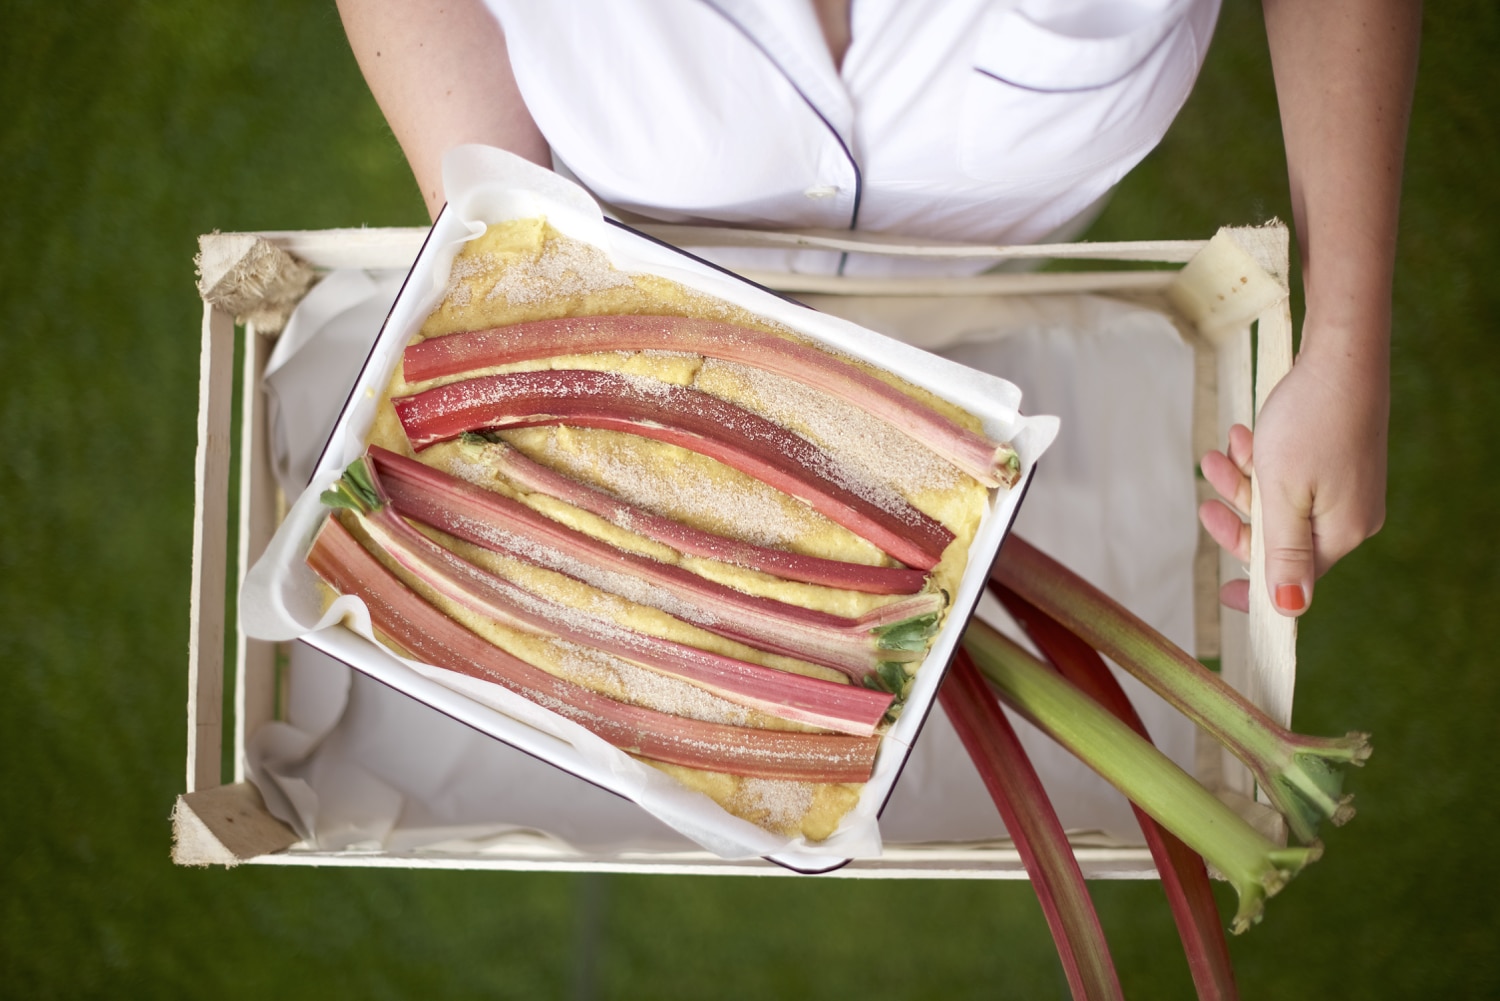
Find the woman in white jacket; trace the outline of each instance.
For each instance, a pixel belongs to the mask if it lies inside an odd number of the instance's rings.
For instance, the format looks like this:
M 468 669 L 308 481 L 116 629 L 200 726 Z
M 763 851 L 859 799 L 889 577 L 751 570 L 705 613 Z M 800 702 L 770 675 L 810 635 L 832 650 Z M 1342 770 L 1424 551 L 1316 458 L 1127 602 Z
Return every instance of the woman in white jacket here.
M 494 145 L 571 174 L 616 209 L 666 221 L 870 231 L 983 243 L 1025 243 L 1075 234 L 1115 183 L 1157 143 L 1186 98 L 1206 51 L 1219 0 L 1141 0 L 1132 4 L 1070 0 L 780 0 L 404 0 L 339 0 L 356 57 L 416 176 L 431 214 L 441 207 L 440 161 L 445 150 L 468 141 Z M 1252 454 L 1261 484 L 1268 585 L 1275 608 L 1291 616 L 1308 608 L 1316 578 L 1380 527 L 1384 517 L 1391 291 L 1401 170 L 1419 38 L 1420 4 L 1414 0 L 1266 0 L 1264 6 L 1284 133 L 1307 304 L 1298 362 L 1268 400 L 1253 433 L 1236 427 L 1225 450 L 1204 456 L 1203 471 L 1222 497 L 1199 512 L 1215 541 L 1248 562 L 1249 529 L 1235 512 L 1247 510 Z M 893 266 L 884 258 L 804 253 L 782 262 L 791 269 L 877 274 Z M 1225 603 L 1244 608 L 1249 597 L 1244 582 L 1226 587 Z

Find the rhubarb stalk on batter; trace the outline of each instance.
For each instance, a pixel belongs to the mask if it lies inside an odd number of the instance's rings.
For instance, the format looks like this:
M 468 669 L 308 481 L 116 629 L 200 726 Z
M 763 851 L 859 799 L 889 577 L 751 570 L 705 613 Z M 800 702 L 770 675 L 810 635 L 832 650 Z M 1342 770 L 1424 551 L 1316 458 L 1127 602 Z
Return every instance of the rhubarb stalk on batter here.
M 903 563 L 926 571 L 936 566 L 954 537 L 951 531 L 889 490 L 878 490 L 857 482 L 832 457 L 805 438 L 732 403 L 692 389 L 651 379 L 612 372 L 573 370 L 547 370 L 483 376 L 391 400 L 412 446 L 419 450 L 470 431 L 553 425 L 565 425 L 621 431 L 683 447 L 714 459 L 800 499 L 837 524 L 849 529 Z
M 369 469 L 368 460 L 362 458 L 351 464 L 335 489 L 324 493 L 325 503 L 354 512 L 373 544 L 408 572 L 451 601 L 513 629 L 553 636 L 608 652 L 697 685 L 725 699 L 783 718 L 845 733 L 872 735 L 893 701 L 891 695 L 863 687 L 826 681 L 743 661 L 629 629 L 605 617 L 551 601 L 469 563 L 415 529 L 396 512 Z
M 1021 471 L 1018 456 L 1008 444 L 999 444 L 961 426 L 901 390 L 828 351 L 783 337 L 719 321 L 674 316 L 605 315 L 544 320 L 430 338 L 405 349 L 404 378 L 414 383 L 483 368 L 553 356 L 616 351 L 667 351 L 693 354 L 746 364 L 799 381 L 844 401 L 884 421 L 940 455 L 987 487 L 1015 485 Z
M 473 544 L 559 572 L 600 589 L 665 612 L 721 636 L 764 650 L 834 668 L 863 686 L 878 678 L 880 663 L 920 660 L 946 601 L 941 593 L 929 591 L 890 603 L 854 619 L 746 593 L 702 577 L 683 568 L 622 549 L 552 520 L 521 503 L 375 445 L 368 452 L 379 481 L 377 491 L 388 497 L 399 513 Z
M 686 555 L 713 560 L 794 581 L 873 594 L 916 594 L 926 585 L 928 573 L 907 567 L 870 565 L 801 554 L 763 546 L 697 529 L 680 521 L 645 510 L 534 461 L 495 435 L 465 434 L 464 441 L 482 449 L 482 460 L 522 491 L 550 496 L 628 531 L 634 532 Z
M 754 778 L 810 782 L 867 782 L 880 740 L 876 738 L 742 727 L 684 718 L 617 701 L 542 671 L 503 651 L 457 623 L 408 588 L 357 541 L 335 518 L 328 518 L 307 556 L 310 567 L 337 592 L 362 599 L 377 634 L 412 659 L 499 685 L 578 724 L 623 751 L 660 762 Z

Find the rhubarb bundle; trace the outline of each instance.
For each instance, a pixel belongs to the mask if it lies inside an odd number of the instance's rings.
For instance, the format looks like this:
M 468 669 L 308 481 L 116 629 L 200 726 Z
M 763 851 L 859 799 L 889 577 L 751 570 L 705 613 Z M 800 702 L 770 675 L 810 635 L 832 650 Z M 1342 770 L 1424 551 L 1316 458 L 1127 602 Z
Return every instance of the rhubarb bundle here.
M 1002 700 L 1123 792 L 1136 810 L 1167 892 L 1200 997 L 1233 998 L 1237 994 L 1204 865 L 1205 861 L 1234 886 L 1240 902 L 1231 927 L 1238 933 L 1261 919 L 1265 901 L 1323 852 L 1315 832 L 1319 818 L 1343 824 L 1353 815 L 1352 797 L 1343 795 L 1339 764 L 1361 765 L 1371 752 L 1367 735 L 1354 733 L 1340 739 L 1302 737 L 1276 724 L 1216 676 L 1090 584 L 1014 535 L 991 569 L 991 588 L 1047 659 L 1046 664 L 982 620 L 971 622 L 953 679 L 944 687 L 944 704 L 1012 830 L 1046 909 L 1076 998 L 1119 995 L 1107 961 L 1095 961 L 1102 943 L 1092 905 L 1084 894 L 1067 890 L 1066 870 L 1053 858 L 1067 847 L 1059 829 L 1032 822 L 1052 812 L 1038 785 L 1024 780 L 1028 770 L 1019 744 L 998 742 L 1008 729 L 990 693 L 976 687 L 969 657 L 996 688 Z M 1151 745 L 1143 724 L 1099 654 L 1105 653 L 1190 717 L 1249 766 L 1304 847 L 1281 847 L 1268 839 Z M 986 718 L 998 738 L 976 733 L 976 720 Z
M 765 828 L 818 841 L 832 832 L 872 772 L 880 736 L 900 712 L 928 648 L 942 625 L 992 488 L 1015 482 L 1020 463 L 1010 446 L 985 439 L 974 417 L 853 359 L 837 356 L 772 323 L 658 278 L 616 272 L 597 254 L 532 220 L 496 225 L 455 259 L 446 296 L 412 344 L 381 402 L 367 450 L 323 496 L 335 513 L 318 537 L 308 561 L 333 592 L 361 596 L 383 641 L 429 664 L 492 680 L 556 711 Z M 788 784 L 769 797 L 765 782 Z

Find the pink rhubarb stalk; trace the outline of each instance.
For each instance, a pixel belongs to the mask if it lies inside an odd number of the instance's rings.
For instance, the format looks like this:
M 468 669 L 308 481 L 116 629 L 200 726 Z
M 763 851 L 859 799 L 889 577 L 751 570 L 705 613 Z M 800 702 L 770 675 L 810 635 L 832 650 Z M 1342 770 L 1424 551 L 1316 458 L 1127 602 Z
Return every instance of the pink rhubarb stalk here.
M 380 481 L 376 491 L 386 495 L 399 513 L 473 544 L 560 572 L 597 588 L 658 609 L 714 633 L 765 650 L 834 668 L 861 685 L 877 677 L 880 662 L 920 660 L 943 605 L 942 594 L 930 593 L 904 599 L 859 618 L 843 617 L 745 593 L 699 576 L 680 567 L 621 549 L 554 521 L 523 504 L 387 450 L 372 446 L 368 453 Z
M 968 655 L 959 649 L 939 690 L 939 701 L 984 782 L 1025 865 L 1051 931 L 1074 999 L 1121 999 L 1123 995 L 1104 935 L 1071 845 L 1040 780 L 1016 734 Z
M 1240 899 L 1232 928 L 1238 934 L 1260 919 L 1266 899 L 1280 891 L 1298 872 L 1321 855 L 1321 845 L 1285 848 L 1275 845 L 1142 737 L 1046 665 L 983 621 L 975 618 L 965 634 L 964 645 L 983 674 L 998 688 L 1004 701 L 1081 760 L 1211 864 L 1235 889 Z
M 615 372 L 548 370 L 487 376 L 449 384 L 392 401 L 410 442 L 418 450 L 469 431 L 562 424 L 627 432 L 675 445 L 706 455 L 804 501 L 837 524 L 851 530 L 902 562 L 927 571 L 936 565 L 954 536 L 949 530 L 888 490 L 871 500 L 871 489 L 854 482 L 828 454 L 806 439 L 732 403 L 689 388 Z
M 802 383 L 844 401 L 889 424 L 946 459 L 988 487 L 1014 485 L 1019 475 L 1019 461 L 1013 449 L 962 427 L 893 386 L 829 352 L 793 340 L 722 322 L 671 316 L 616 315 L 544 320 L 432 338 L 407 347 L 404 358 L 404 378 L 413 383 L 493 366 L 560 355 L 624 351 L 664 351 L 688 353 L 746 364 Z
M 993 577 L 1133 675 L 1211 734 L 1250 768 L 1275 808 L 1285 816 L 1294 835 L 1306 844 L 1314 842 L 1322 818 L 1340 826 L 1353 816 L 1352 794 L 1343 796 L 1341 764 L 1362 765 L 1372 752 L 1367 734 L 1351 733 L 1342 738 L 1317 738 L 1295 734 L 1271 720 L 1264 712 L 1117 602 L 1017 536 L 1009 536 L 991 572 Z
M 688 555 L 720 561 L 786 579 L 873 594 L 916 594 L 926 585 L 927 573 L 906 567 L 873 566 L 804 555 L 760 546 L 710 533 L 629 504 L 533 461 L 505 442 L 486 442 L 484 457 L 502 475 L 523 490 L 550 496 Z
M 879 738 L 747 728 L 682 718 L 617 701 L 532 667 L 472 633 L 412 592 L 359 543 L 335 518 L 328 518 L 315 540 L 307 562 L 335 591 L 360 598 L 367 607 L 376 633 L 411 659 L 499 685 L 578 724 L 623 751 L 660 762 L 756 778 L 812 782 L 867 782 L 873 768 Z
M 1179 932 L 1198 997 L 1204 1001 L 1233 1001 L 1239 997 L 1226 938 L 1206 868 L 1201 857 L 1137 806 L 1131 804 L 1156 865 Z M 990 588 L 1060 674 L 1146 740 L 1151 738 L 1124 690 L 1096 650 L 1008 589 L 992 582 Z
M 893 696 L 865 688 L 817 679 L 731 658 L 626 628 L 605 617 L 551 601 L 469 563 L 422 534 L 400 517 L 381 493 L 363 457 L 348 467 L 336 490 L 325 493 L 324 501 L 356 513 L 373 544 L 428 586 L 449 599 L 509 627 L 552 636 L 608 652 L 697 685 L 725 699 L 785 719 L 852 734 L 872 735 L 890 706 Z

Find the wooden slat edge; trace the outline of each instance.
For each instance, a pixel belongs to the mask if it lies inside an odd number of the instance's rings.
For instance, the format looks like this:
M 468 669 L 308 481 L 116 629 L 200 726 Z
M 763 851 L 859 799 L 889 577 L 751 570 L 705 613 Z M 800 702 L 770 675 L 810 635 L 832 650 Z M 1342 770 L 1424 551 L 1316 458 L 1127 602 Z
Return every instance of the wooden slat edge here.
M 919 278 L 872 278 L 793 274 L 745 270 L 738 273 L 751 280 L 772 289 L 783 292 L 869 296 L 934 296 L 1016 294 L 1053 294 L 1069 292 L 1089 292 L 1158 291 L 1170 285 L 1176 276 L 1176 271 L 1071 272 L 984 274 L 968 277 Z
M 1246 326 L 1233 330 L 1220 330 L 1217 334 L 1218 445 L 1227 443 L 1228 429 L 1235 424 L 1252 425 L 1254 412 L 1252 342 L 1250 328 Z M 1221 605 L 1218 610 L 1220 626 L 1220 668 L 1223 679 L 1237 690 L 1248 695 L 1252 676 L 1248 635 L 1248 619 L 1245 614 Z M 1218 755 L 1221 790 L 1247 798 L 1253 796 L 1254 782 L 1248 768 L 1219 744 L 1213 741 L 1211 752 Z M 1245 577 L 1245 566 L 1232 555 L 1218 549 L 1218 578 L 1221 583 Z M 1212 740 L 1204 734 L 1201 739 Z
M 628 853 L 618 856 L 575 855 L 568 852 L 511 854 L 502 852 L 468 853 L 410 852 L 326 852 L 299 848 L 260 856 L 249 861 L 262 865 L 492 871 L 808 878 L 761 859 L 721 860 L 705 853 Z M 945 846 L 930 850 L 888 846 L 883 858 L 855 861 L 816 878 L 831 879 L 1024 879 L 1029 877 L 1017 852 L 1012 848 Z M 1148 849 L 1142 848 L 1109 849 L 1075 845 L 1074 851 L 1086 879 L 1154 879 L 1159 877 Z
M 242 586 L 246 572 L 267 546 L 277 524 L 277 487 L 271 466 L 268 429 L 261 384 L 267 362 L 274 347 L 274 337 L 251 325 L 246 326 L 247 344 L 241 382 L 240 483 L 236 595 Z M 235 659 L 234 782 L 246 780 L 244 750 L 251 735 L 276 716 L 274 703 L 276 644 L 248 638 L 241 627 L 236 630 Z
M 188 730 L 186 790 L 190 792 L 220 785 L 221 776 L 223 664 L 228 533 L 228 486 L 230 451 L 231 399 L 233 388 L 234 321 L 229 315 L 205 302 L 202 331 L 194 497 L 194 511 L 188 656 L 189 660 L 187 712 Z
M 173 835 L 172 858 L 174 863 L 182 866 L 235 865 L 291 846 L 299 840 L 297 835 L 268 812 L 258 792 L 249 783 L 234 783 L 179 796 L 172 812 Z
M 631 225 L 645 234 L 677 246 L 731 248 L 814 249 L 930 259 L 1074 259 L 1147 261 L 1163 263 L 1185 263 L 1206 245 L 1203 240 L 1173 240 L 1089 243 L 1085 242 L 1019 245 L 972 244 L 916 240 L 909 237 L 888 237 L 879 234 L 829 230 L 769 231 L 631 221 Z
M 1265 544 L 1259 479 L 1252 475 L 1250 597 L 1249 633 L 1251 673 L 1248 696 L 1282 726 L 1290 726 L 1296 671 L 1297 619 L 1279 614 L 1272 604 L 1266 577 Z M 1257 414 L 1274 387 L 1290 370 L 1292 363 L 1292 323 L 1289 304 L 1283 302 L 1260 317 L 1258 325 L 1256 378 Z
M 416 259 L 429 232 L 428 227 L 390 227 L 386 228 L 354 228 L 308 231 L 266 231 L 255 234 L 318 269 L 350 268 L 393 269 L 409 269 Z

